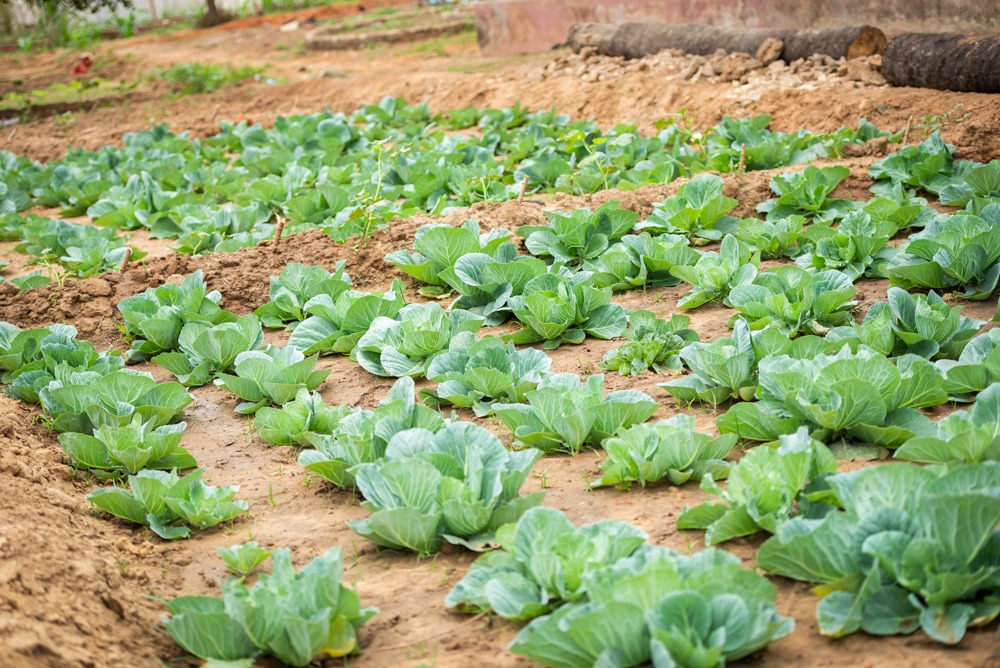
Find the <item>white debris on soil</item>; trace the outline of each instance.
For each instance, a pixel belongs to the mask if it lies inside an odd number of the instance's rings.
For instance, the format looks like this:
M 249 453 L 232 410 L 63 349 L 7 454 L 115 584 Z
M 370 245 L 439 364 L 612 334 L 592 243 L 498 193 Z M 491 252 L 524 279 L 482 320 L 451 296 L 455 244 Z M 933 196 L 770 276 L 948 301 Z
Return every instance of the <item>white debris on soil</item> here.
M 851 60 L 839 59 L 817 54 L 807 59 L 799 59 L 790 63 L 775 59 L 773 53 L 758 53 L 768 64 L 746 53 L 730 53 L 721 49 L 709 56 L 690 55 L 676 49 L 633 60 L 599 55 L 594 47 L 584 47 L 579 54 L 570 52 L 562 53 L 542 68 L 541 78 L 573 76 L 589 82 L 611 80 L 633 72 L 648 72 L 650 76 L 662 76 L 669 82 L 685 81 L 715 83 L 732 82 L 732 90 L 722 96 L 749 106 L 770 90 L 796 88 L 806 90 L 814 90 L 830 86 L 850 85 L 857 88 L 887 87 L 887 82 L 880 72 L 882 57 L 878 55 Z

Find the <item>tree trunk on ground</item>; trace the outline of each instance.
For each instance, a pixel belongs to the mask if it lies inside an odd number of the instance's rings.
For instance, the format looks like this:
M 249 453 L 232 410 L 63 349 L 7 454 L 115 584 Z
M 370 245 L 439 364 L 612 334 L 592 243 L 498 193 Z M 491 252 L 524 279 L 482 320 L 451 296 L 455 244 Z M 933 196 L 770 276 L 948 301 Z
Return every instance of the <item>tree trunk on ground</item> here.
M 600 54 L 630 58 L 638 58 L 669 49 L 679 49 L 694 55 L 710 55 L 720 48 L 730 52 L 743 52 L 755 54 L 765 40 L 772 38 L 783 42 L 780 58 L 787 62 L 817 54 L 823 54 L 835 58 L 857 58 L 881 53 L 887 41 L 881 30 L 867 26 L 826 29 L 784 30 L 756 29 L 739 29 L 702 25 L 684 25 L 625 23 L 616 26 L 611 24 L 577 24 L 571 28 L 568 43 L 577 52 L 584 46 L 595 46 Z
M 898 86 L 908 86 L 967 92 L 1000 93 L 1000 39 L 995 36 L 982 36 L 955 34 L 905 33 L 890 40 L 883 55 L 882 73 L 891 84 Z

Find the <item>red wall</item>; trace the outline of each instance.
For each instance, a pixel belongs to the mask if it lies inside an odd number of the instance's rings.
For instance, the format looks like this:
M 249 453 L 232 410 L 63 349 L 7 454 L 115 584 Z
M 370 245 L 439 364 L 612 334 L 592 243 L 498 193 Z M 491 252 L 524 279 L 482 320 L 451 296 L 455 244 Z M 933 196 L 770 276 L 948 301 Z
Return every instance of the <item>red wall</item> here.
M 474 6 L 475 24 L 482 52 L 489 55 L 506 55 L 546 50 L 565 41 L 570 25 L 580 22 L 635 22 L 700 23 L 729 26 L 786 28 L 821 27 L 867 24 L 879 27 L 889 36 L 907 31 L 929 31 L 1000 32 L 1000 0 L 618 0 L 483 0 Z

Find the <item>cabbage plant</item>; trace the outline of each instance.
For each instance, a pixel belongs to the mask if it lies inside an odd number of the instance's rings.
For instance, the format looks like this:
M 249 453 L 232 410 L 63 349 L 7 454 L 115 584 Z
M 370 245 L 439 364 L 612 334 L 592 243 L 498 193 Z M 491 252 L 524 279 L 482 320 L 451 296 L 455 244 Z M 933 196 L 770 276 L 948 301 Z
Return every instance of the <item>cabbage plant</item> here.
M 538 449 L 545 453 L 561 451 L 576 455 L 585 443 L 597 446 L 606 438 L 635 424 L 647 421 L 660 406 L 644 393 L 634 390 L 616 390 L 605 395 L 604 375 L 589 376 L 584 384 L 576 374 L 563 373 L 546 376 L 535 389 L 526 394 L 526 403 L 498 403 L 493 405 L 494 412 L 514 434 L 516 447 Z
M 349 354 L 376 317 L 395 318 L 404 305 L 402 281 L 395 279 L 389 291 L 371 293 L 352 290 L 343 291 L 335 298 L 328 294 L 318 294 L 305 303 L 303 309 L 309 316 L 296 327 L 289 339 L 288 345 L 308 355 L 316 353 L 333 353 Z
M 542 274 L 532 279 L 525 285 L 522 295 L 510 297 L 508 301 L 511 309 L 519 321 L 526 327 L 504 338 L 518 345 L 545 341 L 542 348 L 553 349 L 564 343 L 581 344 L 588 334 L 596 338 L 607 339 L 619 336 L 626 329 L 630 310 L 611 302 L 611 287 L 597 288 L 590 284 L 590 272 L 581 271 L 570 276 L 563 272 Z
M 823 337 L 812 335 L 799 336 L 792 338 L 777 329 L 772 328 L 751 333 L 751 344 L 758 362 L 767 356 L 780 355 L 786 355 L 798 359 L 810 359 L 816 355 L 822 353 L 829 354 L 836 353 L 844 347 L 845 341 L 830 340 L 829 336 Z
M 517 521 L 525 511 L 541 503 L 545 490 L 523 497 L 518 495 L 541 451 L 510 452 L 488 431 L 472 423 L 457 422 L 446 425 L 435 433 L 425 429 L 415 428 L 397 432 L 387 444 L 384 458 L 374 463 L 360 464 L 354 473 L 358 488 L 366 499 L 361 505 L 372 514 L 363 520 L 349 520 L 348 525 L 355 533 L 385 547 L 411 550 L 422 555 L 437 552 L 442 540 L 479 550 L 493 539 L 493 533 L 501 526 Z
M 898 231 L 911 228 L 922 228 L 937 218 L 944 215 L 937 212 L 934 208 L 928 206 L 926 198 L 909 196 L 902 184 L 898 183 L 886 188 L 884 184 L 873 186 L 872 190 L 880 192 L 880 196 L 871 200 L 863 207 L 863 211 L 869 215 L 875 223 L 889 223 Z
M 154 236 L 176 237 L 177 243 L 172 247 L 178 254 L 199 255 L 211 253 L 232 252 L 244 248 L 248 248 L 274 236 L 274 226 L 268 222 L 273 216 L 273 210 L 264 201 L 255 201 L 246 206 L 237 206 L 230 203 L 219 207 L 195 207 L 177 223 L 167 223 L 169 216 L 157 219 L 152 228 Z
M 243 414 L 253 414 L 266 405 L 281 405 L 293 400 L 300 390 L 310 391 L 322 384 L 330 373 L 329 369 L 315 370 L 318 354 L 307 358 L 301 352 L 291 347 L 280 348 L 269 345 L 260 350 L 252 350 L 240 353 L 233 364 L 234 374 L 219 373 L 214 382 L 243 400 L 236 408 L 236 412 Z
M 24 275 L 2 280 L 0 283 L 6 283 L 15 287 L 21 291 L 29 291 L 41 287 L 51 285 L 51 277 L 47 275 L 43 275 L 41 269 L 36 269 Z
M 286 665 L 300 667 L 310 665 L 316 658 L 339 658 L 359 653 L 356 630 L 378 612 L 377 608 L 361 608 L 357 593 L 343 585 L 343 558 L 339 548 L 333 548 L 315 558 L 299 571 L 295 571 L 288 547 L 273 551 L 271 574 L 262 574 L 254 585 L 248 587 L 242 579 L 233 578 L 222 584 L 222 598 L 207 596 L 181 596 L 165 602 L 169 615 L 162 620 L 167 633 L 187 652 L 208 661 L 208 665 L 251 666 L 258 657 L 272 656 Z
M 906 463 L 870 467 L 826 477 L 827 490 L 821 498 L 830 505 L 829 511 L 814 518 L 798 517 L 784 524 L 757 552 L 757 565 L 768 573 L 821 585 L 814 590 L 822 597 L 816 609 L 820 633 L 837 638 L 861 631 L 873 635 L 909 635 L 919 628 L 936 641 L 952 645 L 961 641 L 969 627 L 986 625 L 997 617 L 1000 607 L 996 594 L 1000 563 L 996 557 L 1000 519 L 1000 462 L 985 462 L 973 465 L 922 467 Z
M 945 377 L 944 388 L 952 401 L 969 401 L 977 393 L 1000 381 L 1000 329 L 994 328 L 974 338 L 966 345 L 957 361 L 951 360 L 939 360 L 936 364 L 937 368 Z
M 793 632 L 794 621 L 778 614 L 776 606 L 777 588 L 760 575 L 742 567 L 739 557 L 710 548 L 687 557 L 665 548 L 646 545 L 632 555 L 590 575 L 586 600 L 566 604 L 548 615 L 537 618 L 520 631 L 510 646 L 512 652 L 544 665 L 559 668 L 580 668 L 602 665 L 628 667 L 646 665 L 652 660 L 654 666 L 721 666 L 757 652 Z
M 695 419 L 688 415 L 677 415 L 654 424 L 648 423 L 637 424 L 605 440 L 602 444 L 608 458 L 601 463 L 602 477 L 593 483 L 593 487 L 613 485 L 626 490 L 634 482 L 644 486 L 667 478 L 673 485 L 680 485 L 692 478 L 718 480 L 726 478 L 731 466 L 724 459 L 736 445 L 737 437 L 731 434 L 714 437 L 695 431 Z
M 618 201 L 609 201 L 596 210 L 578 209 L 568 213 L 548 211 L 543 212 L 550 221 L 546 226 L 523 226 L 518 229 L 518 234 L 525 238 L 525 246 L 533 255 L 572 265 L 576 265 L 598 257 L 606 251 L 614 241 L 618 240 L 630 231 L 638 218 L 638 213 L 618 208 Z
M 422 376 L 429 360 L 448 347 L 453 338 L 463 332 L 474 333 L 482 327 L 485 318 L 461 309 L 452 309 L 446 312 L 436 301 L 424 304 L 408 304 L 401 309 L 395 319 L 381 316 L 374 319 L 365 333 L 358 339 L 357 344 L 351 355 L 364 369 L 376 375 L 385 377 Z
M 929 359 L 957 360 L 985 323 L 968 317 L 961 316 L 962 306 L 952 307 L 935 293 L 911 295 L 900 288 L 890 287 L 887 301 L 872 304 L 861 323 L 852 322 L 845 326 L 833 328 L 826 335 L 827 340 L 847 342 L 854 349 L 863 344 L 887 356 L 913 354 Z
M 886 247 L 887 242 L 897 231 L 895 224 L 886 221 L 880 222 L 874 221 L 869 214 L 863 211 L 852 211 L 846 215 L 836 228 L 820 225 L 809 226 L 801 235 L 802 239 L 809 241 L 804 246 L 804 252 L 795 261 L 801 268 L 820 270 L 837 269 L 854 281 L 862 276 L 881 277 L 878 260 L 885 259 L 895 250 Z
M 734 232 L 739 220 L 726 214 L 739 204 L 738 199 L 724 197 L 723 192 L 724 180 L 715 174 L 701 174 L 694 177 L 679 188 L 676 194 L 663 201 L 654 203 L 651 216 L 635 225 L 636 231 L 647 231 L 652 234 L 676 234 L 708 240 L 720 240 L 724 234 Z
M 757 365 L 764 357 L 775 355 L 785 355 L 797 359 L 809 359 L 820 353 L 834 353 L 847 344 L 843 341 L 832 341 L 812 335 L 792 338 L 777 329 L 768 329 L 751 333 L 745 321 L 737 319 L 734 325 L 733 335 L 710 342 L 693 341 L 682 349 L 679 356 L 692 373 L 659 385 L 679 401 L 687 403 L 702 402 L 715 406 L 729 399 L 751 401 L 756 393 Z
M 151 361 L 175 375 L 182 385 L 193 387 L 204 385 L 220 375 L 232 369 L 241 353 L 257 349 L 263 341 L 263 333 L 259 319 L 252 313 L 233 321 L 211 326 L 193 322 L 184 326 L 178 338 L 179 352 L 164 352 L 153 357 Z
M 708 502 L 684 509 L 677 522 L 678 529 L 698 529 L 706 531 L 705 540 L 707 545 L 714 545 L 762 531 L 773 533 L 795 513 L 800 494 L 812 480 L 837 470 L 837 460 L 826 446 L 810 437 L 807 429 L 802 427 L 794 434 L 781 436 L 779 447 L 757 447 L 750 450 L 729 470 L 729 477 L 724 490 L 710 477 L 702 478 L 702 490 L 721 498 L 719 503 Z
M 949 185 L 961 183 L 963 177 L 976 163 L 954 160 L 955 147 L 945 143 L 936 130 L 919 145 L 908 145 L 875 162 L 869 169 L 870 176 L 877 181 L 887 181 L 892 185 L 901 185 L 910 189 L 920 189 L 936 194 Z M 884 188 L 884 184 L 878 184 L 872 189 L 880 195 Z
M 195 398 L 177 382 L 156 383 L 150 374 L 129 369 L 123 369 L 103 375 L 90 373 L 72 373 L 64 380 L 53 381 L 40 392 L 40 403 L 54 430 L 92 434 L 94 429 L 105 425 L 124 426 L 137 417 L 152 429 L 178 421 L 183 415 L 184 410 Z
M 13 250 L 32 256 L 32 264 L 59 264 L 70 274 L 81 278 L 95 275 L 119 266 L 128 250 L 126 246 L 127 238 L 118 235 L 115 231 L 86 224 L 78 224 L 37 216 L 29 215 L 19 227 L 18 233 L 21 241 Z M 137 260 L 145 256 L 144 252 L 131 248 L 131 256 Z
M 758 651 L 791 632 L 793 621 L 779 616 L 775 608 L 776 588 L 755 572 L 743 568 L 738 557 L 710 548 L 688 557 L 648 543 L 646 533 L 624 522 L 602 521 L 576 528 L 557 510 L 537 507 L 525 513 L 517 524 L 504 527 L 497 534 L 502 549 L 482 555 L 445 599 L 447 607 L 466 614 L 490 611 L 506 619 L 531 622 L 518 633 L 510 650 L 540 664 L 562 668 L 582 668 L 612 661 L 618 666 L 640 666 L 652 661 L 659 666 L 717 666 Z
M 468 220 L 458 227 L 436 223 L 421 226 L 416 232 L 414 240 L 414 250 L 397 250 L 386 255 L 385 260 L 402 270 L 406 274 L 431 287 L 423 287 L 418 290 L 423 296 L 436 297 L 448 292 L 451 285 L 440 275 L 446 270 L 452 270 L 461 256 L 475 253 L 492 256 L 511 234 L 508 230 L 496 229 L 481 234 L 479 223 L 474 220 Z
M 452 267 L 442 270 L 438 276 L 461 296 L 452 304 L 452 308 L 463 309 L 486 318 L 485 325 L 492 326 L 503 324 L 512 314 L 508 300 L 513 296 L 521 295 L 527 283 L 538 275 L 551 271 L 542 260 L 531 256 L 519 256 L 513 243 L 503 242 L 490 254 L 480 252 L 467 254 L 457 259 Z
M 773 327 L 792 337 L 802 333 L 824 335 L 830 327 L 852 323 L 851 309 L 858 303 L 851 300 L 857 292 L 850 277 L 836 270 L 828 270 L 812 274 L 796 266 L 786 265 L 768 269 L 758 274 L 752 282 L 735 286 L 729 294 L 727 304 L 736 309 L 747 322 L 752 331 Z
M 340 408 L 346 412 L 327 432 L 306 432 L 303 438 L 316 449 L 301 451 L 298 461 L 300 465 L 338 487 L 346 488 L 355 487 L 355 470 L 360 464 L 377 462 L 385 456 L 388 443 L 397 432 L 417 428 L 434 434 L 448 423 L 440 413 L 416 402 L 415 386 L 412 378 L 402 377 L 395 383 L 374 411 Z
M 181 478 L 176 471 L 143 470 L 128 477 L 128 489 L 120 487 L 105 487 L 93 491 L 84 497 L 96 507 L 109 514 L 138 524 L 147 525 L 152 531 L 165 540 L 185 539 L 191 535 L 191 528 L 205 529 L 236 518 L 248 510 L 248 503 L 234 499 L 240 487 L 236 486 L 213 487 L 201 481 L 203 470 L 198 469 Z
M 947 400 L 943 380 L 933 364 L 920 357 L 907 355 L 891 360 L 864 345 L 855 352 L 845 345 L 837 354 L 819 354 L 809 359 L 795 359 L 786 355 L 769 356 L 760 361 L 759 368 L 758 402 L 737 404 L 716 420 L 721 433 L 733 433 L 747 440 L 773 441 L 783 434 L 792 434 L 801 426 L 807 426 L 815 438 L 827 443 L 839 438 L 856 439 L 863 442 L 894 448 L 928 428 L 929 420 L 916 409 L 944 404 Z
M 912 295 L 900 288 L 890 287 L 888 291 L 888 306 L 892 316 L 892 330 L 897 340 L 896 350 L 931 359 L 958 359 L 966 347 L 986 323 L 975 319 L 961 316 L 962 306 L 952 307 L 934 292 Z
M 261 548 L 257 541 L 250 541 L 243 544 L 236 544 L 228 548 L 216 547 L 215 552 L 224 562 L 228 570 L 238 577 L 245 578 L 255 571 L 268 559 L 272 556 L 274 552 Z
M 306 318 L 305 306 L 310 300 L 319 295 L 326 295 L 334 300 L 351 287 L 352 283 L 350 276 L 344 272 L 345 261 L 341 260 L 336 263 L 334 271 L 330 272 L 322 267 L 305 265 L 289 261 L 278 277 L 270 277 L 269 301 L 257 309 L 255 313 L 260 319 L 263 327 L 293 329 Z
M 179 344 L 179 335 L 185 324 L 193 322 L 209 326 L 235 321 L 237 317 L 217 306 L 222 296 L 218 291 L 208 291 L 200 269 L 187 276 L 180 284 L 168 283 L 122 299 L 117 307 L 123 317 L 127 336 L 132 338 L 131 346 L 125 357 L 129 363 L 144 361 L 162 352 L 178 350 Z
M 750 283 L 757 274 L 759 263 L 759 254 L 753 252 L 732 235 L 726 235 L 723 239 L 718 253 L 712 251 L 704 252 L 693 266 L 677 265 L 669 269 L 673 275 L 692 286 L 692 290 L 686 292 L 678 302 L 680 308 L 694 308 L 710 302 L 722 301 L 728 305 L 727 296 L 738 286 Z
M 40 342 L 53 332 L 70 339 L 75 339 L 77 329 L 68 325 L 56 324 L 49 327 L 23 330 L 10 322 L 0 322 L 0 369 L 4 370 L 3 383 L 10 383 L 12 379 L 12 373 L 31 363 L 43 358 Z
M 1000 461 L 1000 384 L 995 383 L 979 394 L 974 405 L 970 409 L 954 411 L 934 424 L 934 429 L 909 439 L 895 451 L 894 456 L 898 459 L 926 463 L 939 463 L 944 464 L 962 462 L 971 464 L 989 460 Z
M 971 213 L 977 213 L 990 204 L 1000 204 L 1000 160 L 992 160 L 990 163 L 973 167 L 965 174 L 960 182 L 950 184 L 940 190 L 940 199 L 944 205 L 965 207 Z
M 88 377 L 95 378 L 112 373 L 124 366 L 124 361 L 117 351 L 100 352 L 89 342 L 76 339 L 76 328 L 58 324 L 45 328 L 22 330 L 8 323 L 2 323 L 4 329 L 0 333 L 0 368 L 4 369 L 3 381 L 9 384 L 7 391 L 12 398 L 27 403 L 39 403 L 41 392 L 54 382 L 65 380 L 75 374 L 84 374 Z
M 527 621 L 546 613 L 567 602 L 583 599 L 586 595 L 589 575 L 631 555 L 647 541 L 648 535 L 639 528 L 621 521 L 603 520 L 575 528 L 560 510 L 538 507 L 526 511 L 516 523 L 501 528 L 496 534 L 500 549 L 482 555 L 473 563 L 468 572 L 446 597 L 445 603 L 448 608 L 462 613 L 477 613 L 488 611 L 508 620 Z
M 585 268 L 593 273 L 592 284 L 597 287 L 610 287 L 614 290 L 625 290 L 643 287 L 660 287 L 677 285 L 681 280 L 670 272 L 677 265 L 693 266 L 702 254 L 690 246 L 687 238 L 679 235 L 665 235 L 653 237 L 646 233 L 627 235 L 598 257 L 584 264 Z
M 56 259 L 68 274 L 82 278 L 94 276 L 120 267 L 128 252 L 128 258 L 138 260 L 147 254 L 133 247 L 127 247 L 123 245 L 125 240 L 98 238 L 82 238 L 77 245 L 66 246 L 63 254 Z
M 1000 221 L 1000 204 L 991 204 L 983 209 L 979 216 L 961 213 L 935 220 L 908 240 L 884 267 L 892 284 L 905 289 L 928 288 L 938 290 L 961 291 L 965 298 L 973 300 L 986 300 L 995 292 L 1000 275 L 1000 236 L 997 232 Z
M 754 218 L 747 218 L 740 221 L 733 235 L 753 252 L 760 253 L 761 259 L 776 259 L 784 256 L 795 257 L 802 251 L 797 244 L 802 234 L 805 217 L 797 215 L 791 215 L 774 221 L 769 220 L 765 221 Z
M 843 166 L 818 167 L 810 165 L 800 172 L 788 172 L 774 177 L 770 184 L 772 190 L 778 197 L 764 202 L 757 206 L 757 211 L 765 213 L 768 221 L 780 220 L 792 215 L 801 215 L 813 222 L 826 222 L 838 220 L 854 209 L 858 208 L 859 203 L 844 199 L 832 198 L 828 196 L 842 181 L 850 175 L 850 170 Z
M 284 403 L 278 408 L 263 406 L 254 413 L 254 426 L 263 440 L 276 445 L 311 445 L 318 436 L 332 434 L 341 421 L 356 410 L 346 405 L 328 406 L 318 392 L 311 392 L 301 387 L 292 400 Z
M 144 469 L 173 470 L 197 468 L 197 462 L 180 443 L 186 428 L 185 422 L 155 427 L 153 422 L 143 422 L 141 416 L 134 416 L 130 422 L 124 425 L 106 424 L 95 429 L 93 435 L 75 432 L 65 432 L 58 436 L 63 451 L 70 457 L 74 468 L 89 470 L 100 479 L 118 478 L 126 474 L 135 474 Z
M 679 353 L 688 344 L 699 341 L 699 335 L 688 327 L 691 318 L 678 314 L 673 314 L 669 321 L 659 318 L 651 311 L 641 310 L 633 312 L 628 327 L 622 335 L 628 342 L 606 353 L 600 364 L 602 368 L 619 371 L 621 375 L 638 375 L 650 369 L 659 374 L 665 369 L 676 370 L 683 368 Z
M 462 408 L 472 408 L 479 417 L 492 414 L 492 403 L 523 402 L 528 391 L 534 389 L 548 372 L 551 365 L 551 358 L 542 351 L 530 347 L 520 350 L 496 337 L 477 338 L 472 332 L 461 332 L 452 339 L 448 350 L 434 357 L 427 367 L 426 377 L 437 383 L 436 388 L 421 390 L 421 398 L 429 405 L 451 405 Z
M 693 342 L 681 349 L 678 355 L 692 373 L 658 385 L 680 401 L 688 403 L 701 402 L 716 405 L 730 399 L 751 400 L 754 395 L 757 361 L 749 328 L 743 320 L 736 320 L 732 337 L 723 338 L 710 342 Z

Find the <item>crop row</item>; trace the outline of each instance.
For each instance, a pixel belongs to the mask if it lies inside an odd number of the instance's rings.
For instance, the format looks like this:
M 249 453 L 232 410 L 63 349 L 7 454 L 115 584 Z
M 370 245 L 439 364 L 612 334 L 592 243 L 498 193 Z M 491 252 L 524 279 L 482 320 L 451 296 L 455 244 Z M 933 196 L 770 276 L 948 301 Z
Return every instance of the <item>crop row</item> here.
M 886 278 L 902 287 L 961 291 L 967 299 L 984 299 L 991 295 L 1000 276 L 1000 244 L 992 231 L 999 214 L 1000 160 L 986 165 L 953 160 L 952 148 L 933 136 L 918 147 L 910 146 L 872 165 L 875 199 L 865 202 L 833 198 L 829 195 L 848 174 L 847 168 L 807 166 L 804 171 L 776 176 L 770 185 L 776 197 L 758 205 L 766 219 L 737 219 L 726 214 L 738 203 L 722 194 L 722 179 L 709 173 L 694 177 L 673 196 L 654 204 L 652 214 L 643 220 L 611 203 L 595 211 L 548 212 L 549 225 L 520 228 L 527 250 L 545 263 L 520 258 L 502 230 L 493 230 L 476 243 L 478 228 L 473 222 L 458 230 L 426 225 L 415 240 L 415 249 L 395 252 L 386 259 L 425 285 L 420 292 L 429 297 L 460 293 L 459 307 L 485 315 L 491 325 L 511 304 L 497 303 L 484 311 L 496 285 L 534 278 L 543 270 L 564 277 L 586 271 L 595 287 L 618 290 L 690 283 L 692 287 L 679 304 L 687 308 L 723 298 L 759 327 L 784 319 L 783 327 L 810 329 L 840 322 L 844 314 L 838 303 L 819 305 L 830 313 L 804 314 L 797 307 L 780 314 L 761 301 L 777 292 L 789 292 L 789 280 L 797 287 L 809 281 L 801 271 L 777 283 L 757 275 L 760 259 L 788 258 L 816 277 L 815 289 L 849 296 L 851 283 L 862 276 Z M 60 264 L 69 274 L 90 276 L 143 256 L 112 230 L 10 213 L 0 223 L 4 235 L 22 240 L 15 249 L 29 254 L 35 264 Z M 211 232 L 212 244 L 190 251 L 235 250 L 272 236 L 278 208 L 265 206 L 250 225 L 259 231 L 234 244 L 230 232 Z M 966 207 L 956 215 L 939 214 L 916 191 L 931 188 L 945 205 Z M 14 281 L 23 288 L 48 282 L 38 271 Z M 889 241 L 906 230 L 919 230 L 899 249 Z M 696 247 L 722 239 L 721 250 L 702 253 Z M 299 227 L 324 229 L 319 218 Z M 469 273 L 490 266 L 487 278 Z M 221 217 L 230 217 L 226 206 L 214 210 Z M 911 155 L 910 163 L 901 164 L 904 155 Z
M 635 126 L 620 125 L 605 133 L 591 121 L 574 121 L 554 111 L 531 112 L 519 106 L 497 110 L 460 109 L 433 116 L 424 105 L 412 106 L 397 98 L 385 98 L 380 104 L 363 107 L 350 116 L 330 113 L 278 117 L 273 128 L 223 123 L 219 134 L 203 140 L 170 133 L 164 125 L 125 136 L 123 148 L 108 146 L 96 151 L 73 150 L 60 160 L 42 164 L 0 150 L 0 237 L 19 241 L 37 264 L 60 265 L 73 276 L 88 276 L 120 266 L 127 241 L 116 230 L 145 228 L 157 239 L 175 239 L 178 253 L 232 252 L 273 236 L 278 216 L 289 233 L 317 227 L 339 241 L 383 229 L 392 218 L 426 212 L 436 215 L 480 201 L 500 201 L 539 191 L 589 193 L 612 187 L 628 190 L 708 170 L 723 171 L 769 169 L 839 155 L 842 147 L 890 135 L 863 121 L 856 130 L 845 128 L 833 133 L 785 133 L 768 131 L 769 116 L 724 121 L 704 133 L 694 131 L 681 116 L 662 122 L 656 136 L 642 136 Z M 37 206 L 57 207 L 66 218 L 87 215 L 101 230 L 18 214 Z M 28 282 L 33 287 L 47 278 L 40 272 Z

